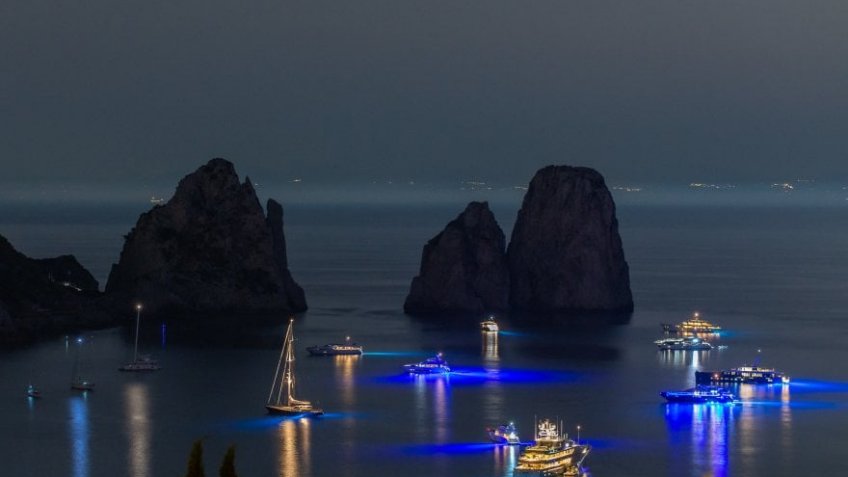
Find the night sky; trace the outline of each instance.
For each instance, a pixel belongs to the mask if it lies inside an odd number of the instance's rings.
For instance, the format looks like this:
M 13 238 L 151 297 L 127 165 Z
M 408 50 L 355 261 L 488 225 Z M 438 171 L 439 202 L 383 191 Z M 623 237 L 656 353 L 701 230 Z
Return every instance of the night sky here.
M 537 168 L 553 162 L 594 166 L 616 183 L 687 183 L 694 180 L 750 182 L 795 179 L 848 180 L 848 2 L 843 0 L 645 1 L 477 1 L 95 0 L 11 0 L 0 3 L 0 185 L 171 183 L 215 155 L 232 159 L 241 171 L 268 182 L 296 179 L 330 184 L 374 180 L 411 180 L 449 183 L 472 178 L 504 182 L 526 182 Z

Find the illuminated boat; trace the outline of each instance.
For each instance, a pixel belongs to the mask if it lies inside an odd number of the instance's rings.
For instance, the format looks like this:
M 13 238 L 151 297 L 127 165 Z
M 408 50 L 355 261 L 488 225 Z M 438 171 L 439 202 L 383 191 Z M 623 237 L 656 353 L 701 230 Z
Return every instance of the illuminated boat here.
M 687 337 L 683 338 L 668 338 L 657 340 L 654 342 L 660 350 L 679 350 L 686 351 L 691 350 L 695 351 L 702 350 L 710 350 L 714 347 L 708 342 L 695 337 Z
M 291 319 L 286 332 L 283 345 L 266 406 L 267 413 L 275 415 L 298 415 L 317 416 L 323 414 L 323 410 L 315 407 L 308 401 L 299 400 L 294 397 L 295 387 L 293 332 L 293 319 Z
M 157 361 L 148 355 L 139 355 L 138 351 L 140 312 L 142 307 L 139 303 L 136 307 L 137 314 L 136 319 L 135 341 L 133 361 L 118 368 L 119 371 L 130 372 L 144 372 L 155 371 L 161 369 Z
M 34 385 L 30 384 L 27 389 L 27 396 L 30 398 L 41 398 L 41 393 Z
M 497 333 L 499 331 L 499 327 L 495 321 L 492 315 L 488 320 L 481 322 L 481 331 L 489 333 L 489 332 L 493 333 Z
M 766 368 L 755 366 L 744 366 L 728 370 L 716 371 L 695 371 L 696 384 L 706 384 L 706 385 L 719 383 L 740 384 L 789 384 L 790 378 L 783 373 L 772 368 Z
M 487 432 L 491 441 L 497 444 L 516 445 L 520 444 L 520 440 L 513 422 L 501 425 L 495 428 L 486 428 Z
M 95 383 L 88 381 L 79 376 L 72 380 L 71 389 L 81 391 L 93 391 L 94 389 Z
M 693 334 L 717 333 L 721 331 L 721 327 L 704 320 L 700 316 L 699 312 L 695 312 L 691 319 L 687 320 L 675 325 L 666 323 L 661 324 L 664 331 L 670 333 Z
M 713 386 L 698 385 L 694 388 L 681 391 L 664 391 L 659 394 L 670 403 L 734 403 L 738 401 L 732 392 L 724 388 Z
M 451 372 L 447 362 L 443 358 L 441 352 L 435 356 L 427 359 L 419 363 L 404 365 L 404 369 L 411 374 L 446 374 Z
M 564 436 L 560 436 L 556 424 L 544 419 L 538 426 L 535 437 L 534 444 L 525 448 L 519 458 L 515 470 L 515 474 L 540 476 L 561 475 L 568 473 L 574 473 L 579 467 L 587 456 L 590 450 L 590 446 L 573 441 Z
M 361 355 L 363 352 L 363 347 L 355 343 L 350 343 L 350 338 L 349 335 L 346 339 L 345 344 L 328 344 L 320 346 L 315 346 L 307 347 L 307 350 L 310 355 L 317 356 L 351 355 Z

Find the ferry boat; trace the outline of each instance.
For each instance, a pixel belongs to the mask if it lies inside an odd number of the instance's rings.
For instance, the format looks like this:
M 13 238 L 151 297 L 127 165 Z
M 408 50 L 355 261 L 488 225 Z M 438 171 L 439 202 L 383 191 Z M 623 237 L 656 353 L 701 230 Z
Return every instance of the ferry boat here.
M 503 424 L 495 428 L 486 428 L 487 432 L 491 441 L 497 444 L 516 445 L 520 444 L 520 440 L 513 422 L 507 424 Z
M 730 370 L 714 371 L 695 371 L 696 384 L 706 384 L 706 385 L 719 383 L 738 384 L 789 384 L 790 378 L 782 372 L 778 371 L 773 368 L 766 368 L 755 366 L 741 366 Z
M 708 342 L 695 337 L 687 337 L 683 338 L 668 338 L 657 340 L 654 342 L 660 350 L 681 350 L 685 351 L 690 350 L 710 350 L 714 347 Z
M 546 419 L 538 425 L 533 445 L 526 447 L 519 457 L 515 470 L 515 474 L 541 476 L 560 475 L 574 470 L 580 466 L 590 451 L 590 445 L 581 444 L 560 435 L 555 424 Z
M 435 356 L 427 359 L 419 363 L 404 365 L 404 368 L 411 374 L 446 374 L 451 372 L 447 362 L 443 358 L 442 353 L 439 353 Z
M 316 416 L 323 415 L 323 410 L 315 407 L 308 401 L 296 399 L 294 395 L 295 387 L 293 332 L 293 319 L 291 319 L 286 332 L 282 349 L 266 405 L 268 413 L 274 415 L 295 415 Z
M 344 344 L 328 344 L 320 346 L 315 346 L 307 347 L 307 350 L 310 355 L 317 356 L 353 355 L 361 355 L 363 352 L 363 347 L 355 343 L 351 343 L 349 335 L 346 339 Z
M 490 333 L 496 333 L 499 331 L 499 327 L 495 321 L 493 316 L 490 316 L 489 319 L 480 323 L 482 332 Z
M 697 385 L 696 387 L 681 391 L 664 391 L 659 394 L 670 403 L 734 403 L 738 401 L 733 393 L 727 389 L 714 386 Z
M 42 397 L 41 393 L 34 385 L 30 384 L 27 389 L 27 397 L 37 399 Z
M 134 350 L 133 361 L 124 365 L 119 367 L 119 371 L 130 372 L 144 372 L 155 371 L 161 369 L 157 361 L 148 355 L 139 355 L 138 351 L 140 312 L 143 306 L 137 303 L 136 308 L 137 313 L 136 318 L 135 343 Z
M 695 334 L 700 334 L 717 333 L 721 331 L 721 327 L 713 324 L 701 318 L 699 312 L 694 312 L 692 318 L 675 325 L 675 324 L 662 323 L 661 325 L 664 331 L 668 333 Z

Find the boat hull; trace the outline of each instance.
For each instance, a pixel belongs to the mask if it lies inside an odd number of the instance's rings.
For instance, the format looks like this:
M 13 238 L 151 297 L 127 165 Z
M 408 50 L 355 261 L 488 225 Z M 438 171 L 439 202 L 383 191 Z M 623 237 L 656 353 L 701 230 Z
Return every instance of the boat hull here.
M 563 458 L 557 459 L 556 463 L 548 465 L 543 468 L 535 468 L 541 463 L 537 461 L 530 465 L 523 463 L 519 459 L 519 465 L 515 467 L 514 474 L 524 476 L 547 476 L 578 475 L 580 472 L 580 467 L 590 451 L 590 446 L 586 445 L 577 445 L 572 447 L 573 451 Z
M 308 353 L 313 356 L 327 356 L 350 355 L 362 355 L 363 351 L 361 350 L 341 350 L 325 349 L 318 347 L 308 347 L 307 350 Z
M 310 407 L 306 408 L 294 406 L 272 405 L 266 405 L 267 412 L 272 415 L 291 416 L 320 416 L 325 413 L 322 409 Z
M 161 367 L 157 365 L 147 364 L 142 364 L 132 363 L 120 367 L 118 370 L 124 372 L 149 372 L 156 371 L 161 369 Z
M 670 403 L 688 403 L 692 404 L 715 403 L 732 403 L 736 402 L 734 398 L 730 396 L 721 395 L 715 396 L 695 395 L 686 393 L 670 392 L 663 392 L 659 394 Z

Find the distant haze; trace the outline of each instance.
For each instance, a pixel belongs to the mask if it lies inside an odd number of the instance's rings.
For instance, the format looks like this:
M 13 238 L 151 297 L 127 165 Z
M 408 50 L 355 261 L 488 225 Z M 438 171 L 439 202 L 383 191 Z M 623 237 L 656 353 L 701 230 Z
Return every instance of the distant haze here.
M 84 2 L 31 0 L 0 3 L 0 187 L 166 187 L 213 156 L 227 157 L 256 182 L 277 184 L 296 179 L 326 185 L 390 181 L 452 184 L 474 179 L 525 185 L 537 168 L 550 163 L 586 165 L 599 169 L 611 183 L 686 184 L 692 181 L 764 182 L 805 178 L 848 183 L 848 2 L 843 0 L 647 1 L 455 1 L 362 0 L 358 1 L 89 0 Z

